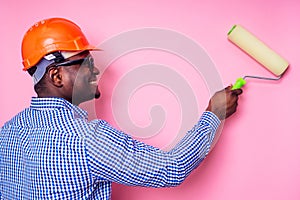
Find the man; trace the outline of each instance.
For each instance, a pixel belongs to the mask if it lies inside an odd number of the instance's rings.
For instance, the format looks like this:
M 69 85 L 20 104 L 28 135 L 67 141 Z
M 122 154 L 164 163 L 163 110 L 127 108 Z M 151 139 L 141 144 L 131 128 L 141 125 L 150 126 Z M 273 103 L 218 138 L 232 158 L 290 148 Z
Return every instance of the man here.
M 1 128 L 0 141 L 0 165 L 1 175 L 0 190 L 2 199 L 110 199 L 112 182 L 129 185 L 151 187 L 169 187 L 179 185 L 201 162 L 207 155 L 221 120 L 230 116 L 236 111 L 238 96 L 243 92 L 239 89 L 233 91 L 230 87 L 218 92 L 210 99 L 209 104 L 199 121 L 172 150 L 166 152 L 132 139 L 130 136 L 114 128 L 103 120 L 88 121 L 86 112 L 77 106 L 81 103 L 101 96 L 97 86 L 96 76 L 100 73 L 94 65 L 90 51 L 97 50 L 94 46 L 90 45 L 78 26 L 69 20 L 58 18 L 51 18 L 37 23 L 28 30 L 24 37 L 22 44 L 22 53 L 24 69 L 32 76 L 37 97 L 33 97 L 30 106 L 18 114 Z

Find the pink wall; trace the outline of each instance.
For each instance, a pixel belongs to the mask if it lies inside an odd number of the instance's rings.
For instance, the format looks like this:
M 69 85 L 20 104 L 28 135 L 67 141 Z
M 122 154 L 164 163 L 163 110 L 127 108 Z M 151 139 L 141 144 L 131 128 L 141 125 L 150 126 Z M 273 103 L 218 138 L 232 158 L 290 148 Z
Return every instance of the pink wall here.
M 281 200 L 285 199 L 294 200 L 300 199 L 299 187 L 300 183 L 300 150 L 297 118 L 300 112 L 300 91 L 299 87 L 300 63 L 298 47 L 300 43 L 300 2 L 296 0 L 276 1 L 241 1 L 237 0 L 219 1 L 215 0 L 207 1 L 186 0 L 182 1 L 147 1 L 135 0 L 122 2 L 114 0 L 109 1 L 57 0 L 45 1 L 29 0 L 25 1 L 9 0 L 2 0 L 0 4 L 1 36 L 1 57 L 0 62 L 2 69 L 0 76 L 1 105 L 0 126 L 29 104 L 31 96 L 35 95 L 32 89 L 32 82 L 28 75 L 21 70 L 20 44 L 25 31 L 32 23 L 45 18 L 56 16 L 69 18 L 80 25 L 92 43 L 102 45 L 104 41 L 111 41 L 119 34 L 123 35 L 128 31 L 150 27 L 155 27 L 166 32 L 169 30 L 176 35 L 169 34 L 172 40 L 180 35 L 190 39 L 184 44 L 179 44 L 179 47 L 193 41 L 206 51 L 213 62 L 217 73 L 207 77 L 201 76 L 190 63 L 183 59 L 180 55 L 157 49 L 144 49 L 118 56 L 103 73 L 100 88 L 103 94 L 100 100 L 83 106 L 90 110 L 94 116 L 100 117 L 121 128 L 132 132 L 133 136 L 150 144 L 163 148 L 168 148 L 180 133 L 181 127 L 187 124 L 182 117 L 186 108 L 182 106 L 183 97 L 169 90 L 168 81 L 177 80 L 164 75 L 165 84 L 162 77 L 146 86 L 142 79 L 138 89 L 130 92 L 129 99 L 122 99 L 125 95 L 116 93 L 116 89 L 129 74 L 145 65 L 157 66 L 160 71 L 163 64 L 170 72 L 179 74 L 194 94 L 197 101 L 194 110 L 200 112 L 205 109 L 208 99 L 211 94 L 209 79 L 217 77 L 222 87 L 234 82 L 237 77 L 245 75 L 273 76 L 271 74 L 229 42 L 226 38 L 227 31 L 236 23 L 242 24 L 289 61 L 291 66 L 281 81 L 273 82 L 250 80 L 244 89 L 244 93 L 240 99 L 238 112 L 225 123 L 219 142 L 203 164 L 180 187 L 167 189 L 154 189 L 113 185 L 113 199 L 144 199 L 162 199 L 242 200 L 264 199 Z M 164 109 L 166 119 L 162 118 L 164 125 L 160 131 L 149 135 L 137 133 L 138 127 L 126 127 L 117 121 L 118 110 L 113 114 L 112 105 L 127 105 L 127 100 L 131 120 L 138 126 L 145 127 L 152 124 L 149 112 L 152 106 L 157 105 Z M 105 54 L 98 53 L 94 56 L 103 70 L 101 57 Z M 153 40 L 147 31 L 150 42 Z M 192 116 L 189 121 L 197 120 Z M 126 44 L 133 42 L 132 38 Z M 119 100 L 113 99 L 120 96 Z

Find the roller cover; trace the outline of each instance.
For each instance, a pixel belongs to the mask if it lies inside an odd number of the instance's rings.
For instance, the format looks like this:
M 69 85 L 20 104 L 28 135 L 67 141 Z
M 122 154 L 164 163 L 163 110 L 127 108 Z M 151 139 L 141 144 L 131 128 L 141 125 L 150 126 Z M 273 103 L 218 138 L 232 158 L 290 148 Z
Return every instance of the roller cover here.
M 265 67 L 270 71 L 277 76 L 279 76 L 284 73 L 284 72 L 287 68 L 289 64 L 287 61 L 274 51 L 256 37 L 240 25 L 234 25 L 230 31 L 228 33 L 228 39 L 248 54 L 258 62 Z

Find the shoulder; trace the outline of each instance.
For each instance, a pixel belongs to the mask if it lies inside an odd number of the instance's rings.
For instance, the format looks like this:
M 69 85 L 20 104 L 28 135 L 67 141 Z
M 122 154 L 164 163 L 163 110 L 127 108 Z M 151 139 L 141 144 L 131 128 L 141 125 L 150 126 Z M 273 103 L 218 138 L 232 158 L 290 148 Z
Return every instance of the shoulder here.
M 3 129 L 10 126 L 18 126 L 18 125 L 20 126 L 26 124 L 27 119 L 28 121 L 29 109 L 27 108 L 23 110 L 17 114 L 7 121 L 6 121 L 2 127 Z

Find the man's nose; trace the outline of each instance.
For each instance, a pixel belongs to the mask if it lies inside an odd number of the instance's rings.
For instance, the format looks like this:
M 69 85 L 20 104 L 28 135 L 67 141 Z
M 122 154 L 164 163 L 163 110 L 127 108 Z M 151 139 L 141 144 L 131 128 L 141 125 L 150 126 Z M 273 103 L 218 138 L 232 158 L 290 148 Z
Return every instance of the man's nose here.
M 93 74 L 98 75 L 100 74 L 100 72 L 98 68 L 97 67 L 93 67 L 92 72 Z

